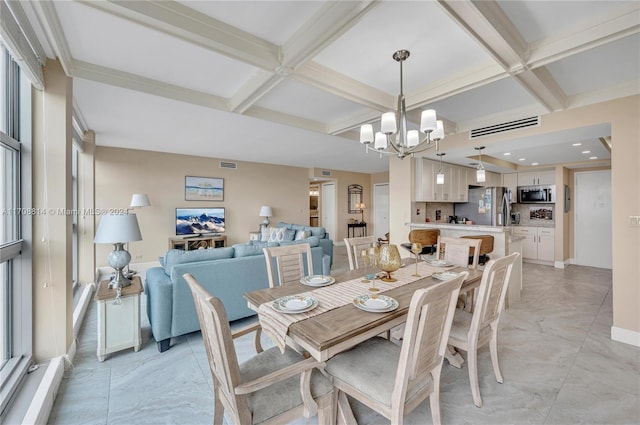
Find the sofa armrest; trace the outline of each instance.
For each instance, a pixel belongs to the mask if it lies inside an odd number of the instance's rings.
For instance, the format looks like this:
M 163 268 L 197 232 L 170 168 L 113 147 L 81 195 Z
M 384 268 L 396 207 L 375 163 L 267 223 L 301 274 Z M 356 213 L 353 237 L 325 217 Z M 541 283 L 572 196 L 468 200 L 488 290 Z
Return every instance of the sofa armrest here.
M 330 258 L 330 265 L 334 264 L 333 263 L 333 241 L 330 239 L 319 239 L 319 246 L 322 247 L 323 251 L 324 254 L 329 256 Z
M 153 335 L 156 341 L 161 341 L 171 337 L 172 312 L 173 296 L 173 285 L 170 278 L 164 273 L 164 269 L 159 267 L 154 267 L 146 271 L 145 286 L 145 293 L 147 297 L 147 312 Z
M 331 265 L 331 258 L 327 255 L 323 255 L 322 262 L 322 266 L 323 270 L 322 274 L 326 276 L 330 275 Z

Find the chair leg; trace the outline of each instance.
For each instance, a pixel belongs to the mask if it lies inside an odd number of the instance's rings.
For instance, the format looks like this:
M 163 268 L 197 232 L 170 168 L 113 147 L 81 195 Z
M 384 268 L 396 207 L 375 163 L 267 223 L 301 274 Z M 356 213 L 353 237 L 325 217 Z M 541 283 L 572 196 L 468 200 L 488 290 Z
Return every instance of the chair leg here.
M 503 378 L 500 369 L 498 360 L 497 343 L 497 326 L 492 324 L 492 335 L 489 346 L 490 346 L 490 352 L 492 363 L 493 368 L 496 379 L 498 383 L 503 383 Z
M 470 347 L 467 358 L 468 364 L 470 385 L 471 387 L 474 404 L 478 407 L 482 407 L 482 400 L 480 394 L 478 377 L 477 364 L 477 347 Z
M 218 390 L 214 388 L 214 417 L 213 424 L 216 425 L 223 425 L 224 407 L 220 400 Z
M 260 353 L 264 350 L 261 344 L 261 339 L 262 329 L 260 328 L 256 330 L 254 338 L 254 345 L 256 352 L 256 353 Z
M 429 395 L 430 406 L 432 418 L 432 423 L 435 425 L 440 425 L 441 423 L 440 402 L 439 398 L 440 386 L 440 381 L 441 367 L 440 370 L 436 371 L 435 374 L 432 374 L 433 380 L 433 392 Z M 438 374 L 435 376 L 433 375 Z
M 337 413 L 337 396 L 338 390 L 334 389 L 332 392 L 318 399 L 317 398 L 318 408 L 318 423 L 321 424 L 332 425 L 336 425 Z

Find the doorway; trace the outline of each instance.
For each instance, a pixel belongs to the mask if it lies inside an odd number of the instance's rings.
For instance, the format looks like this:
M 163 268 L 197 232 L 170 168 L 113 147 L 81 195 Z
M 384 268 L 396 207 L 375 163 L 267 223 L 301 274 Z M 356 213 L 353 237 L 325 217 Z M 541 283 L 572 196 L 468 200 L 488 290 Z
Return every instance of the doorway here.
M 322 225 L 332 238 L 337 238 L 336 229 L 336 192 L 335 183 L 322 183 L 321 204 L 321 209 Z
M 381 184 L 374 184 L 374 191 L 373 195 L 374 207 L 373 215 L 374 235 L 377 238 L 384 238 L 385 234 L 389 232 L 389 183 L 383 183 Z
M 612 268 L 611 187 L 611 170 L 604 171 L 576 172 L 574 178 L 574 264 L 586 266 L 610 269 Z

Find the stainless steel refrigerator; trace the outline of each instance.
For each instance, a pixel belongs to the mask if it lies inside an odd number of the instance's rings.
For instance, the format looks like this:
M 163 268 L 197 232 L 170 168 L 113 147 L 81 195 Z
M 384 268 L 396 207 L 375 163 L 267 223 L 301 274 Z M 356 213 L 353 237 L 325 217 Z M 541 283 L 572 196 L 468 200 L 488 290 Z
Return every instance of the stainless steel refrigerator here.
M 472 220 L 474 224 L 498 226 L 505 226 L 509 225 L 510 219 L 510 191 L 504 187 L 478 187 L 469 189 L 468 203 L 458 203 L 454 204 L 454 213 L 459 220 L 463 217 L 468 220 Z

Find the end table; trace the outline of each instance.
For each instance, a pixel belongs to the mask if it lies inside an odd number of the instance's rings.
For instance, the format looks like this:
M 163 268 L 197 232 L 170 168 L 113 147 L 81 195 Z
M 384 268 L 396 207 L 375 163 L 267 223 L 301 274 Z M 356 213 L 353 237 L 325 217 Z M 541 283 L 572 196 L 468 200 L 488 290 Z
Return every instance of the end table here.
M 142 284 L 139 275 L 131 278 L 132 285 L 122 288 L 119 303 L 117 299 L 117 290 L 108 287 L 109 279 L 100 282 L 94 299 L 97 303 L 97 333 L 98 339 L 97 354 L 99 361 L 104 361 L 107 354 L 133 347 L 136 352 L 141 348 L 140 297 L 142 290 Z

